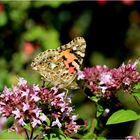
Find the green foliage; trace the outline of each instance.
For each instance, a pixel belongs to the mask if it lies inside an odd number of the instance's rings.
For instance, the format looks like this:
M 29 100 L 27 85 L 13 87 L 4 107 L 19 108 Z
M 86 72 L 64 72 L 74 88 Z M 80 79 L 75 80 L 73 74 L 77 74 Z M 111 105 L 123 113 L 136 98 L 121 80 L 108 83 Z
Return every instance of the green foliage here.
M 97 112 L 97 117 L 99 117 L 103 112 L 104 111 L 103 106 L 102 106 L 99 104 L 97 104 L 97 110 L 96 108 Z
M 83 139 L 92 139 L 96 137 L 96 135 L 92 132 L 88 132 L 88 133 L 84 135 Z
M 59 129 L 54 128 L 51 133 L 47 134 L 46 135 L 44 138 L 44 140 L 51 140 L 49 139 L 54 140 L 72 140 L 72 139 L 68 137 Z
M 1 12 L 0 15 L 0 20 L 1 18 L 0 22 L 0 26 L 4 26 L 7 22 L 7 17 L 5 12 Z
M 28 125 L 27 123 L 22 127 L 29 131 L 31 131 L 31 126 L 28 122 Z
M 131 95 L 137 97 L 140 101 L 140 83 L 138 83 L 134 85 L 134 90 L 132 94 L 131 92 Z
M 93 97 L 89 97 L 93 102 L 98 103 L 98 102 L 100 99 L 100 97 L 98 96 L 91 96 Z
M 49 6 L 55 8 L 59 7 L 61 4 L 65 3 L 69 3 L 73 1 L 74 0 L 68 0 L 70 1 L 64 0 L 62 1 L 41 1 L 43 2 L 38 1 L 34 2 L 33 5 L 35 7 L 41 7 L 47 5 L 45 6 Z
M 134 89 L 138 90 L 139 88 L 140 90 L 140 83 L 138 83 L 134 85 Z
M 134 121 L 135 120 L 140 119 L 140 115 L 139 115 L 135 112 L 131 110 L 126 110 L 122 109 L 117 111 L 111 115 L 107 122 L 107 125 L 113 124 L 122 123 L 130 121 Z
M 0 139 L 3 140 L 9 139 L 12 140 L 18 139 L 27 140 L 23 137 L 25 136 L 20 135 L 15 132 L 8 132 L 4 131 L 6 132 L 0 133 Z
M 47 125 L 50 126 L 50 122 L 51 123 L 49 118 L 47 116 L 46 121 Z

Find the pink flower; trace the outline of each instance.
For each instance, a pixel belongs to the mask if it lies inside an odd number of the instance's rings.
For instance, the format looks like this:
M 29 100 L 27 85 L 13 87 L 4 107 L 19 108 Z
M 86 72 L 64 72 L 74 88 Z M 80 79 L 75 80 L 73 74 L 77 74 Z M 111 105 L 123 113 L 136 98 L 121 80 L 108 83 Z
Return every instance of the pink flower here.
M 23 126 L 26 124 L 23 119 L 24 118 L 20 118 L 18 121 L 19 124 Z
M 30 109 L 30 107 L 28 103 L 24 103 L 23 101 L 23 109 L 24 113 L 25 111 Z
M 37 108 L 33 109 L 32 111 L 35 115 L 37 117 L 37 119 L 42 111 L 41 110 L 41 109 Z
M 115 68 L 111 69 L 107 68 L 107 66 L 97 66 L 90 68 L 84 68 L 83 75 L 84 73 L 84 79 L 86 83 L 88 89 L 89 88 L 93 94 L 97 95 L 101 95 L 104 97 L 105 97 L 114 93 L 115 90 L 122 89 L 126 92 L 126 91 L 131 93 L 133 84 L 140 82 L 140 76 L 137 70 L 137 62 L 136 62 L 132 64 L 129 63 L 125 65 L 126 64 L 122 64 L 119 68 Z M 111 94 L 108 94 L 109 93 Z
M 11 112 L 15 115 L 15 119 L 20 118 L 21 114 L 18 108 L 15 108 L 17 109 Z
M 26 79 L 25 81 L 23 77 L 22 79 L 20 76 L 19 81 L 18 85 L 20 86 L 23 85 L 26 85 L 27 83 Z
M 84 79 L 85 76 L 83 72 L 82 71 L 78 71 L 77 76 L 78 74 L 77 80 Z
M 8 89 L 6 86 L 3 91 L 0 95 L 0 112 L 2 116 L 7 118 L 9 117 L 13 117 L 15 118 L 15 122 L 12 127 L 12 128 L 18 132 L 19 128 L 19 126 L 22 127 L 25 125 L 28 125 L 27 122 L 34 128 L 42 125 L 45 132 L 45 128 L 44 126 L 48 127 L 46 122 L 45 124 L 46 119 L 49 120 L 52 125 L 52 128 L 57 127 L 63 129 L 63 130 L 68 129 L 67 127 L 72 123 L 68 120 L 72 120 L 71 117 L 73 115 L 72 111 L 73 111 L 72 107 L 70 105 L 71 101 L 70 98 L 66 98 L 66 93 L 64 92 L 60 92 L 58 88 L 54 87 L 50 90 L 46 88 L 39 87 L 38 85 L 31 85 L 27 83 L 27 81 L 22 78 L 20 78 L 18 84 L 11 89 Z M 73 127 L 78 128 L 77 125 L 76 121 L 74 119 Z M 72 131 L 68 131 L 71 133 L 75 131 L 75 129 L 70 130 Z
M 39 119 L 43 122 L 44 120 L 45 122 L 47 118 L 45 114 L 41 113 L 43 114 L 40 114 Z
M 71 117 L 73 121 L 77 120 L 77 115 L 74 115 Z
M 138 140 L 136 137 L 132 136 L 128 136 L 127 135 L 126 140 Z
M 40 126 L 41 122 L 41 121 L 37 119 L 33 118 L 32 124 L 31 122 L 33 128 L 35 128 L 35 127 L 38 123 Z
M 40 100 L 40 96 L 39 98 L 38 96 L 34 94 L 31 98 L 31 100 L 36 101 L 34 102 L 38 102 Z
M 26 91 L 21 91 L 22 94 L 21 95 L 23 98 L 24 96 L 27 97 L 30 91 L 29 90 L 28 88 Z
M 65 126 L 65 133 L 68 134 L 72 133 L 73 132 L 77 133 L 77 131 L 80 127 L 78 124 L 77 126 L 75 120 L 72 119 L 74 118 L 70 118 L 69 123 L 66 123 Z
M 52 122 L 52 126 L 53 126 L 57 125 L 60 129 L 62 126 L 62 125 L 57 117 L 56 120 Z
M 37 85 L 33 85 L 33 91 L 38 93 L 40 90 L 39 86 Z
M 104 72 L 106 73 L 101 73 L 100 76 L 100 80 L 99 84 L 101 85 L 106 84 L 111 84 L 113 80 L 112 75 L 110 72 Z
M 25 124 L 26 121 L 30 121 L 31 123 L 35 124 L 35 120 L 38 120 L 39 118 L 39 113 L 43 112 L 42 111 L 39 107 L 38 109 L 37 99 L 40 99 L 39 94 L 40 90 L 39 87 L 38 87 L 34 85 L 29 85 L 26 80 L 22 79 L 24 78 L 19 78 L 19 82 L 18 85 L 13 87 L 13 89 L 11 89 L 5 88 L 3 92 L 0 97 L 1 102 L 0 103 L 0 107 L 2 115 L 3 116 L 8 117 L 13 116 L 15 117 L 15 121 L 19 123 L 21 126 L 21 124 Z M 33 126 L 35 126 L 34 124 Z

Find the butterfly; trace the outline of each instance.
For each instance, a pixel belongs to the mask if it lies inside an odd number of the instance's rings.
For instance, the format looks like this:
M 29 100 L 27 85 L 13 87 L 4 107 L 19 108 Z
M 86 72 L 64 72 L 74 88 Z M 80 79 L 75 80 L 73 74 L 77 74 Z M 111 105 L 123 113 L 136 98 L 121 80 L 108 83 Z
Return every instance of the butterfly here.
M 75 38 L 67 44 L 63 45 L 56 49 L 49 49 L 45 51 L 38 54 L 33 60 L 31 64 L 32 69 L 40 73 L 40 75 L 42 75 L 44 80 L 51 83 L 54 86 L 56 86 L 60 88 L 65 88 L 76 89 L 77 87 L 77 83 L 76 85 L 75 79 L 77 75 L 77 73 L 80 69 L 81 66 L 83 62 L 83 59 L 85 55 L 86 43 L 84 38 L 82 37 L 77 37 Z

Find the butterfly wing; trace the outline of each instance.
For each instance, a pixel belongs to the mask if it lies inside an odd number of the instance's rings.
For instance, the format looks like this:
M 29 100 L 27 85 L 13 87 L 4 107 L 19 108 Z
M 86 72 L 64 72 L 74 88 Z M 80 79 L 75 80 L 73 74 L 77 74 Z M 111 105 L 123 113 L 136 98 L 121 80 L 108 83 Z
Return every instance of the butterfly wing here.
M 36 56 L 36 57 L 31 64 L 32 69 L 36 70 L 37 71 L 43 76 L 45 80 L 51 82 L 54 86 L 58 86 L 62 88 L 67 87 L 73 82 L 76 76 L 77 71 L 79 70 L 83 60 L 83 58 L 85 54 L 85 49 L 86 45 L 85 40 L 81 37 L 77 37 L 79 38 L 76 38 L 69 43 L 58 48 L 59 49 L 53 50 L 48 50 L 43 52 Z
M 62 50 L 62 52 L 65 58 L 65 59 L 69 60 L 70 59 L 72 59 L 71 62 L 72 61 L 73 63 L 73 60 L 72 58 L 72 57 L 76 57 L 75 61 L 79 64 L 80 67 L 83 61 L 83 59 L 85 55 L 86 43 L 84 38 L 82 37 L 77 37 L 75 38 L 70 42 L 68 44 L 64 45 L 57 49 Z M 67 51 L 70 50 L 69 53 L 70 54 L 71 54 L 71 56 L 70 58 L 70 55 L 68 55 L 63 53 L 65 51 Z M 76 67 L 78 70 L 80 69 Z M 72 56 L 73 54 L 75 56 Z

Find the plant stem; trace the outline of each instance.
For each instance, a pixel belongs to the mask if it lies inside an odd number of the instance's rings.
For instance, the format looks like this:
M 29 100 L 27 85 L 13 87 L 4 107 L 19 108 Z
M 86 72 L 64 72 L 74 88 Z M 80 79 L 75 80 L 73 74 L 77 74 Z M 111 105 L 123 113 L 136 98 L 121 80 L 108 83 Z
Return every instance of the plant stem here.
M 27 135 L 27 140 L 30 140 L 28 133 L 26 129 L 24 129 L 25 131 L 26 137 Z
M 30 136 L 30 140 L 32 139 L 33 135 L 33 133 L 34 129 L 32 128 Z
M 140 107 L 140 103 L 137 98 L 137 97 L 134 96 L 134 98 L 136 101 L 139 107 Z

